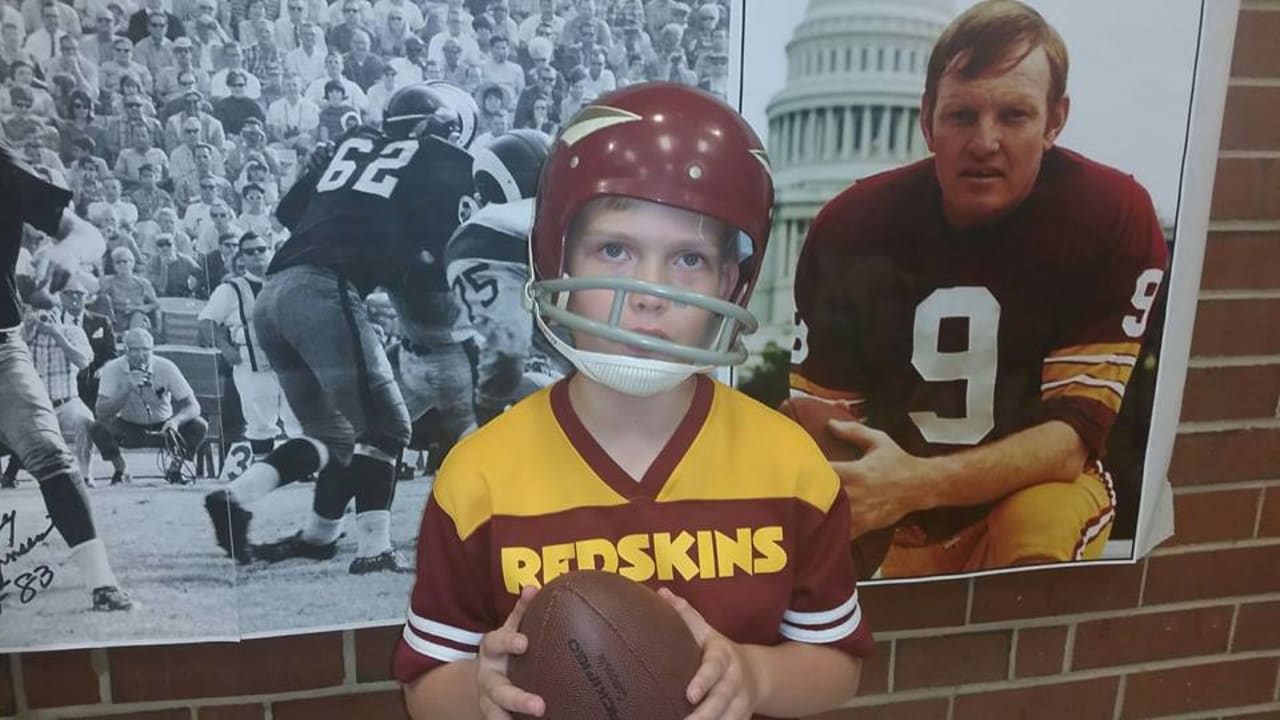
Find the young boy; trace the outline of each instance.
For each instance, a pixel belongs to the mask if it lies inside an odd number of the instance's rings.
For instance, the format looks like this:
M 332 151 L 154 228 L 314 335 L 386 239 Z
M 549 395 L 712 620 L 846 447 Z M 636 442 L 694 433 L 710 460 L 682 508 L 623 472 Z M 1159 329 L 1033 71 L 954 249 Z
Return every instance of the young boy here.
M 509 656 L 525 652 L 528 640 L 516 630 L 535 588 L 572 569 L 603 569 L 657 588 L 685 620 L 703 650 L 703 664 L 687 689 L 697 719 L 812 715 L 840 705 L 854 694 L 872 638 L 860 611 L 848 545 L 848 501 L 819 450 L 799 426 L 707 377 L 712 368 L 745 360 L 738 332 L 754 330 L 755 322 L 745 308 L 764 256 L 774 192 L 765 152 L 747 123 L 723 103 L 696 89 L 656 83 L 633 86 L 596 100 L 564 128 L 542 174 L 530 242 L 536 323 L 579 372 L 527 398 L 458 444 L 444 462 L 423 515 L 410 615 L 394 658 L 414 718 L 506 718 L 511 711 L 541 716 L 544 700 L 511 684 L 505 675 Z

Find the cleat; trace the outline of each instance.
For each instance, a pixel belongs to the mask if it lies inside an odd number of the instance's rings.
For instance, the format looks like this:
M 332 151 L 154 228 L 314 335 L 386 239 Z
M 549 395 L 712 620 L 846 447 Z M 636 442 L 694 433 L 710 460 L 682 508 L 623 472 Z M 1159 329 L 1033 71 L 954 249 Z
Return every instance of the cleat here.
M 254 558 L 271 563 L 279 562 L 291 558 L 301 558 L 320 561 L 333 559 L 337 553 L 337 541 L 324 544 L 314 544 L 303 539 L 301 530 L 293 535 L 284 538 L 275 542 L 252 546 L 252 554 Z
M 240 564 L 249 564 L 253 558 L 252 549 L 248 541 L 248 526 L 253 514 L 242 507 L 223 489 L 207 494 L 205 501 L 205 507 L 214 526 L 216 541 L 223 550 Z
M 120 470 L 115 470 L 112 475 L 110 485 L 113 486 L 131 483 L 132 479 L 128 472 Z
M 125 611 L 133 609 L 133 603 L 128 595 L 115 586 L 102 586 L 92 590 L 93 610 L 102 612 Z
M 370 557 L 356 557 L 349 566 L 349 573 L 355 575 L 361 575 L 379 572 L 388 572 L 398 574 L 413 574 L 415 571 L 413 567 L 407 563 L 401 554 L 393 550 L 389 550 L 378 555 Z

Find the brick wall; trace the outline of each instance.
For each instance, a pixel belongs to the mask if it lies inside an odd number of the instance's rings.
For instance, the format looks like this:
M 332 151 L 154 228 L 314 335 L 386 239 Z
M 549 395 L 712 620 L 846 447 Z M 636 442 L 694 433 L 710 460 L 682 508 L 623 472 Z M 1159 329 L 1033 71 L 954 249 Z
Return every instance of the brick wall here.
M 866 668 L 859 707 L 829 714 L 824 720 L 943 720 L 1131 718 L 1280 718 L 1280 175 L 1280 0 L 1246 0 L 1239 23 L 1192 354 L 1173 466 L 1177 536 L 1138 565 L 1062 570 L 865 591 L 866 612 L 878 631 L 879 652 Z M 0 657 L 0 716 L 158 720 L 234 720 L 404 717 L 397 688 L 388 678 L 388 655 L 398 629 L 390 628 L 228 644 L 56 652 Z

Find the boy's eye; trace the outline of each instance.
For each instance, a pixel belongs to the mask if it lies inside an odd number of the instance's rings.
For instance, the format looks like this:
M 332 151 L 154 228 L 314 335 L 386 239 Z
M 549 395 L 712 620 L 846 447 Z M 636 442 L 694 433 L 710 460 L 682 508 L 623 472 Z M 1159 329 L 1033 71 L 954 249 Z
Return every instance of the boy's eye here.
M 600 254 L 604 257 L 610 259 L 620 259 L 624 257 L 626 253 L 624 247 L 618 243 L 604 243 L 600 249 Z
M 705 257 L 699 253 L 690 252 L 680 255 L 677 261 L 678 265 L 683 268 L 690 269 L 702 267 L 706 262 Z

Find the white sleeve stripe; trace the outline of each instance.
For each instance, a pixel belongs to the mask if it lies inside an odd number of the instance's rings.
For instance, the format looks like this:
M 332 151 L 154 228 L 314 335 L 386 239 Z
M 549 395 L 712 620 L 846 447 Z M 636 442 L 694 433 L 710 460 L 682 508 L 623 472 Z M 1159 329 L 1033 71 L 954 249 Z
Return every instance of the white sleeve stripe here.
M 814 630 L 797 627 L 784 622 L 780 627 L 781 634 L 786 638 L 794 641 L 817 644 L 826 644 L 836 642 L 845 638 L 854 633 L 861 624 L 861 610 L 859 606 L 854 612 L 844 623 L 824 630 Z
M 1111 364 L 1131 366 L 1136 365 L 1136 356 L 1111 354 L 1109 355 L 1085 355 L 1051 356 L 1042 361 L 1047 364 L 1052 363 L 1078 363 L 1101 364 Z
M 828 624 L 846 617 L 858 607 L 858 592 L 856 588 L 848 600 L 837 607 L 826 611 L 804 612 L 793 610 L 787 610 L 783 616 L 783 621 L 790 624 L 811 626 Z
M 422 639 L 415 634 L 411 628 L 405 626 L 402 636 L 405 642 L 411 649 L 422 655 L 445 662 L 453 662 L 476 657 L 476 653 L 464 652 Z
M 1086 375 L 1077 375 L 1067 379 L 1045 383 L 1041 384 L 1041 390 L 1046 391 L 1058 387 L 1071 384 L 1080 384 L 1098 387 L 1103 387 L 1109 389 L 1123 397 L 1125 390 L 1125 385 L 1121 383 L 1097 379 Z
M 461 628 L 431 620 L 417 615 L 411 609 L 408 614 L 408 623 L 416 630 L 424 634 L 434 636 L 465 645 L 478 647 L 483 634 L 465 630 Z

